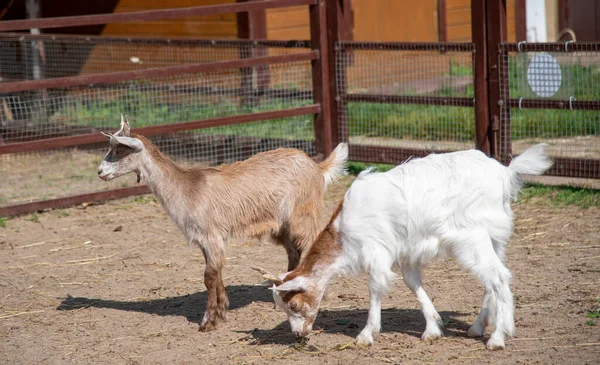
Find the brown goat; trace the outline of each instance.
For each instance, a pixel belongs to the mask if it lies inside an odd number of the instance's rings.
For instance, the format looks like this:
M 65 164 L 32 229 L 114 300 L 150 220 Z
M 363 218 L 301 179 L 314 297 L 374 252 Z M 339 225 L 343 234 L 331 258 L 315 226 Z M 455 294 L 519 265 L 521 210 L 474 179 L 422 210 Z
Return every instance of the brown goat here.
M 136 172 L 139 181 L 145 182 L 166 211 L 189 241 L 200 247 L 206 260 L 204 280 L 208 293 L 208 305 L 200 326 L 200 331 L 211 331 L 225 317 L 228 301 L 221 274 L 225 261 L 225 243 L 229 238 L 239 236 L 258 237 L 267 235 L 287 250 L 289 272 L 298 266 L 302 252 L 308 249 L 320 232 L 319 221 L 324 189 L 343 172 L 347 154 L 347 146 L 341 143 L 324 162 L 317 164 L 302 151 L 283 148 L 258 154 L 244 161 L 213 168 L 182 168 L 164 155 L 146 137 L 130 134 L 129 124 L 121 116 L 121 129 L 113 135 L 105 135 L 110 138 L 109 150 L 98 169 L 99 178 L 107 181 L 127 173 Z

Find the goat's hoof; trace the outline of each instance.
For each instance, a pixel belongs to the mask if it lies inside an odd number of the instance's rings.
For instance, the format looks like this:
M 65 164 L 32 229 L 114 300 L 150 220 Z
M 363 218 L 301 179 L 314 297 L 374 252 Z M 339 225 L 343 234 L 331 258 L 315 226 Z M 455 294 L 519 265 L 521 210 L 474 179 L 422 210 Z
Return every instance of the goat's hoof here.
M 467 336 L 472 337 L 482 337 L 484 334 L 484 327 L 474 324 L 468 329 Z
M 370 333 L 365 333 L 362 332 L 357 336 L 356 340 L 356 344 L 360 346 L 369 346 L 373 345 L 374 341 L 373 335 Z
M 421 340 L 427 343 L 431 343 L 443 337 L 443 333 L 439 329 L 436 331 L 425 331 L 421 337 Z
M 215 330 L 217 327 L 217 322 L 215 321 L 209 321 L 211 320 L 204 322 L 199 325 L 199 331 L 202 332 L 209 332 Z
M 488 341 L 486 345 L 487 349 L 490 350 L 503 350 L 505 347 L 504 339 L 492 336 Z

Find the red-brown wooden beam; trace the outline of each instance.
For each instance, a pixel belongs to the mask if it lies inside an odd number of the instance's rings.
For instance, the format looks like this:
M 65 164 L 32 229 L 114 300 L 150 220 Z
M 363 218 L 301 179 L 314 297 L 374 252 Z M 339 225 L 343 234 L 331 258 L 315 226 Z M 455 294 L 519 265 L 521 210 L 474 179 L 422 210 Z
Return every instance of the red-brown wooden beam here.
M 516 41 L 518 42 L 527 40 L 527 36 L 526 31 L 527 33 L 526 8 L 526 0 L 515 0 L 515 21 Z
M 53 34 L 49 33 L 34 35 L 22 33 L 0 33 L 0 41 L 41 40 L 48 42 L 62 42 L 66 40 L 73 42 L 79 42 L 91 44 L 97 43 L 106 44 L 146 44 L 152 46 L 170 45 L 181 46 L 222 47 L 232 48 L 233 47 L 243 47 L 251 44 L 255 46 L 274 48 L 310 48 L 310 42 L 307 40 L 269 40 L 261 39 L 257 40 L 239 39 L 220 39 L 216 40 L 210 39 L 188 38 L 173 37 L 167 38 L 162 38 L 138 36 L 134 37 L 124 36 L 109 36 L 62 34 Z
M 409 104 L 426 105 L 449 106 L 454 106 L 473 107 L 475 103 L 474 98 L 464 97 L 448 97 L 426 96 L 394 95 L 361 94 L 347 94 L 339 96 L 345 101 L 350 102 L 381 103 L 390 104 Z
M 116 189 L 93 193 L 71 196 L 67 197 L 13 205 L 9 206 L 0 207 L 0 217 L 6 217 L 8 216 L 34 212 L 46 209 L 56 209 L 68 207 L 79 204 L 105 200 L 114 199 L 137 195 L 150 194 L 150 189 L 145 185 L 141 185 L 139 186 Z
M 287 55 L 262 57 L 228 61 L 224 61 L 189 65 L 163 67 L 140 70 L 118 72 L 112 73 L 96 74 L 40 80 L 26 81 L 7 83 L 0 83 L 0 93 L 4 93 L 54 88 L 60 88 L 101 83 L 116 83 L 124 81 L 141 79 L 207 72 L 211 72 L 262 65 L 314 60 L 319 57 L 319 51 L 308 51 L 310 52 L 296 53 Z
M 491 153 L 489 134 L 489 92 L 487 76 L 488 63 L 486 13 L 486 0 L 471 1 L 472 39 L 475 49 L 473 64 L 474 70 L 475 119 L 475 147 L 488 155 Z
M 321 112 L 316 115 L 314 120 L 315 140 L 316 153 L 326 156 L 333 150 L 333 143 L 332 114 L 336 108 L 334 102 L 335 94 L 332 93 L 331 87 L 335 85 L 335 68 L 331 68 L 330 58 L 334 57 L 333 50 L 329 48 L 333 41 L 329 38 L 337 39 L 338 34 L 337 23 L 337 0 L 318 0 L 316 5 L 311 5 L 309 9 L 310 23 L 311 44 L 313 51 L 319 52 L 319 59 L 312 60 L 312 82 L 314 103 L 322 105 Z M 334 12 L 335 18 L 327 14 L 327 5 L 333 5 L 333 9 L 328 10 Z
M 33 28 L 43 29 L 118 23 L 131 23 L 144 21 L 191 17 L 230 13 L 234 13 L 275 8 L 279 8 L 315 4 L 318 0 L 261 0 L 263 1 L 235 4 L 229 4 L 206 6 L 199 6 L 180 8 L 132 12 L 79 16 L 75 16 L 25 20 L 4 21 L 0 22 L 0 31 L 27 30 Z
M 380 163 L 397 165 L 412 157 L 424 157 L 434 152 L 433 150 L 421 149 L 415 149 L 396 147 L 386 147 L 366 145 L 349 144 L 349 160 L 373 163 Z M 440 151 L 436 150 L 435 153 L 444 153 L 450 151 Z
M 472 43 L 450 43 L 428 42 L 363 42 L 355 41 L 353 42 L 343 42 L 338 45 L 339 48 L 343 50 L 366 50 L 389 51 L 395 50 L 406 51 L 430 51 L 453 52 L 472 52 L 475 48 Z
M 588 100 L 556 100 L 534 99 L 509 99 L 507 105 L 511 108 L 536 109 L 583 110 L 600 110 L 600 101 Z
M 159 125 L 132 129 L 132 132 L 146 136 L 156 135 L 179 132 L 189 130 L 207 128 L 228 125 L 283 118 L 313 114 L 317 114 L 322 110 L 318 104 L 299 107 L 265 112 L 223 117 L 194 121 Z M 21 153 L 31 151 L 65 147 L 95 143 L 103 142 L 107 138 L 99 133 L 91 133 L 79 135 L 44 139 L 24 142 L 4 144 L 0 146 L 0 155 L 11 153 Z
M 437 12 L 438 38 L 438 42 L 447 42 L 447 17 L 446 4 L 446 0 L 437 0 Z

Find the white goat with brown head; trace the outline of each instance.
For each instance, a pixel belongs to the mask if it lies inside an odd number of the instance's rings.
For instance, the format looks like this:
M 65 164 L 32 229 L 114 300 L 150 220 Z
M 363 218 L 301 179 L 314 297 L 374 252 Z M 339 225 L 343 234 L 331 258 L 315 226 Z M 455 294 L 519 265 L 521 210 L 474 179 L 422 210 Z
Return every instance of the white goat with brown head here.
M 494 330 L 486 345 L 490 349 L 504 349 L 504 336 L 514 334 L 513 305 L 509 283 L 511 274 L 504 264 L 504 248 L 512 231 L 511 198 L 516 198 L 520 189 L 522 174 L 541 174 L 551 166 L 552 162 L 544 153 L 545 145 L 541 144 L 529 149 L 515 159 L 506 167 L 478 151 L 467 151 L 436 155 L 413 160 L 384 173 L 362 173 L 353 184 L 327 226 L 296 269 L 280 277 L 268 276 L 274 284 L 274 300 L 287 314 L 293 332 L 298 336 L 306 336 L 312 329 L 325 288 L 332 277 L 338 273 L 353 273 L 364 271 L 369 273 L 370 308 L 366 326 L 357 337 L 358 344 L 373 344 L 375 333 L 380 331 L 381 299 L 395 275 L 391 268 L 398 267 L 406 284 L 416 295 L 426 320 L 426 328 L 422 338 L 428 341 L 442 336 L 441 318 L 422 286 L 420 269 L 435 258 L 449 254 L 454 255 L 459 263 L 478 278 L 484 286 L 483 307 L 475 322 L 467 333 L 472 336 L 484 336 L 486 325 L 494 325 Z
M 317 164 L 302 151 L 283 148 L 258 154 L 244 161 L 213 168 L 182 168 L 164 155 L 145 137 L 131 133 L 128 122 L 121 117 L 121 129 L 113 135 L 106 135 L 110 140 L 109 150 L 98 169 L 98 177 L 107 181 L 131 172 L 137 173 L 138 181 L 145 182 L 169 215 L 190 242 L 200 246 L 206 261 L 204 280 L 208 293 L 208 305 L 200 326 L 201 331 L 211 331 L 225 316 L 228 300 L 222 280 L 221 272 L 225 262 L 225 242 L 233 236 L 269 236 L 286 249 L 288 258 L 288 270 L 293 270 L 298 265 L 302 252 L 310 247 L 320 232 L 319 222 L 323 196 L 325 187 L 344 172 L 347 155 L 347 145 L 341 143 L 324 162 Z

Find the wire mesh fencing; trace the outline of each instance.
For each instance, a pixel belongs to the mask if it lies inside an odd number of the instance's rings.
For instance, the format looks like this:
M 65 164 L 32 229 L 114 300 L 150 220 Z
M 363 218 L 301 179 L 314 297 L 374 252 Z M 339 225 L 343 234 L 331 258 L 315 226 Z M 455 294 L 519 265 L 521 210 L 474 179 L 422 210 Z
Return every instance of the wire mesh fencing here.
M 506 163 L 512 155 L 517 155 L 533 144 L 542 142 L 550 144 L 549 152 L 558 161 L 549 174 L 574 177 L 600 177 L 600 44 L 506 44 L 501 46 L 501 79 L 500 87 L 503 100 L 500 125 L 501 126 L 500 155 Z
M 313 104 L 310 60 L 237 69 L 132 80 L 119 82 L 18 92 L 0 95 L 0 135 L 2 143 L 9 144 L 93 133 L 117 131 L 121 112 L 127 115 L 133 129 L 282 110 Z M 95 143 L 62 148 L 0 155 L 0 206 L 41 200 L 52 199 L 135 185 L 135 177 L 121 179 L 108 183 L 97 178 L 96 170 L 107 149 L 107 145 Z M 240 160 L 262 151 L 283 147 L 299 148 L 311 155 L 315 154 L 313 114 L 292 117 L 279 117 L 271 120 L 227 125 L 157 134 L 150 137 L 162 151 L 179 163 L 190 165 L 211 166 Z M 279 49 L 250 41 L 232 48 L 231 42 L 212 48 L 209 42 L 194 46 L 182 53 L 197 55 L 185 62 L 197 63 L 238 58 L 246 52 L 252 57 L 268 54 L 281 54 L 306 51 L 306 43 L 266 44 L 283 47 Z M 108 71 L 127 71 L 130 63 L 124 56 L 113 64 L 104 49 L 96 59 L 89 54 L 78 56 L 89 64 L 81 69 L 65 61 L 56 73 L 52 73 L 51 63 L 46 64 L 45 75 L 62 75 L 80 72 L 100 73 L 99 64 Z M 177 45 L 164 46 L 155 49 L 151 46 L 140 60 L 147 59 L 140 67 L 179 64 L 181 60 L 168 60 L 168 53 L 177 54 Z M 139 40 L 139 50 L 145 50 L 148 40 Z M 120 50 L 124 45 L 111 43 L 110 47 Z M 71 47 L 71 51 L 88 52 L 83 48 Z M 22 79 L 34 77 L 33 73 L 27 73 Z M 79 45 L 82 40 L 75 38 L 74 44 Z M 61 44 L 69 43 L 72 39 L 68 37 Z M 107 45 L 97 38 L 96 43 Z M 7 59 L 3 53 L 2 62 Z
M 0 72 L 1 82 L 54 78 L 145 69 L 181 65 L 235 60 L 259 55 L 280 54 L 310 48 L 309 41 L 260 41 L 238 40 L 206 40 L 114 37 L 61 35 L 31 35 L 20 33 L 0 34 Z
M 410 44 L 342 42 L 336 48 L 337 84 L 340 97 L 338 113 L 340 117 L 340 138 L 349 142 L 352 150 L 361 152 L 353 154 L 353 158 L 376 162 L 382 150 L 358 148 L 365 146 L 419 150 L 424 153 L 432 151 L 448 151 L 474 147 L 473 83 L 472 44 Z

